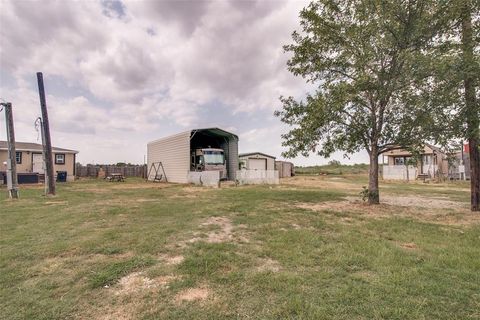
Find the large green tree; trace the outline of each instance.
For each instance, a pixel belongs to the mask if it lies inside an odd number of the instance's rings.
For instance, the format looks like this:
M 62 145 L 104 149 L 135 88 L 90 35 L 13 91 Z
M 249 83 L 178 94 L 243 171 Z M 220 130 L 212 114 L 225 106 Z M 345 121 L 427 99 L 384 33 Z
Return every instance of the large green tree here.
M 437 119 L 429 116 L 435 111 L 427 109 L 435 104 L 422 103 L 425 99 L 418 87 L 424 84 L 429 71 L 429 61 L 423 50 L 436 34 L 436 21 L 441 20 L 436 15 L 441 5 L 437 0 L 320 0 L 312 3 L 300 12 L 301 31 L 292 33 L 293 43 L 284 47 L 292 56 L 288 62 L 288 68 L 294 75 L 301 76 L 315 85 L 316 90 L 299 101 L 291 97 L 281 97 L 283 108 L 275 113 L 283 122 L 292 126 L 291 130 L 282 136 L 284 140 L 283 145 L 289 147 L 284 156 L 293 157 L 300 153 L 306 156 L 313 151 L 326 158 L 336 151 L 342 151 L 347 155 L 364 149 L 368 152 L 370 160 L 368 199 L 370 204 L 379 203 L 378 172 L 378 156 L 400 146 L 419 147 L 427 137 L 423 126 Z
M 480 118 L 479 91 L 480 60 L 479 56 L 480 48 L 480 0 L 448 0 L 443 20 L 439 27 L 439 33 L 426 48 L 430 60 L 431 76 L 428 87 L 425 87 L 425 103 L 438 110 L 435 116 L 443 120 L 437 122 L 438 126 L 432 126 L 423 129 L 430 130 L 430 135 L 435 139 L 447 143 L 449 139 L 457 139 L 468 142 L 470 159 L 471 185 L 471 211 L 480 211 L 480 156 L 479 152 L 480 132 Z

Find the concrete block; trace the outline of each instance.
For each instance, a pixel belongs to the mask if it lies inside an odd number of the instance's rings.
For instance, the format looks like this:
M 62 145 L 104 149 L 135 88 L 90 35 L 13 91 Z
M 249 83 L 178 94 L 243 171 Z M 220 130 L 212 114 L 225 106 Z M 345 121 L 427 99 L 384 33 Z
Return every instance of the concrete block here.
M 190 171 L 188 174 L 188 183 L 193 183 L 193 184 L 205 186 L 218 188 L 220 184 L 220 171 L 206 171 L 198 172 Z
M 276 170 L 251 170 L 243 169 L 238 171 L 237 172 L 236 179 L 240 185 L 247 184 L 279 184 L 279 172 Z

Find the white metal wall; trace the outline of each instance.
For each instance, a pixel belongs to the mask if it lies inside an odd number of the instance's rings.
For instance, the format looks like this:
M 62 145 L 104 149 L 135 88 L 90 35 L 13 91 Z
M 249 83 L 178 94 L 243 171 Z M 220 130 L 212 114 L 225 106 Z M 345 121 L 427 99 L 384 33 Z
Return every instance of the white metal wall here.
M 225 150 L 225 154 L 227 161 L 227 168 L 228 180 L 235 180 L 236 178 L 236 173 L 238 169 L 239 164 L 238 157 L 238 140 L 234 137 L 230 137 L 228 140 L 223 143 L 221 147 Z
M 151 164 L 154 162 L 162 162 L 168 182 L 184 183 L 188 183 L 188 173 L 190 170 L 190 137 L 191 131 L 185 132 L 168 137 L 150 142 L 147 146 L 147 162 L 148 166 L 146 170 L 150 170 Z M 148 179 L 153 180 L 153 176 L 151 173 Z
M 279 171 L 279 176 L 280 178 L 291 177 L 292 175 L 293 167 L 293 163 L 284 161 L 275 161 L 275 170 Z
M 267 160 L 268 159 L 264 158 L 259 159 L 251 158 L 249 159 L 248 160 L 247 169 L 252 170 L 267 170 Z
M 237 171 L 237 180 L 240 185 L 246 184 L 279 184 L 279 175 L 278 171 L 274 170 L 247 170 L 243 169 Z
M 250 166 L 250 159 L 265 159 L 266 161 L 266 170 L 275 170 L 275 159 L 273 158 L 267 157 L 263 155 L 259 154 L 251 154 L 251 155 L 239 157 L 241 158 L 239 159 L 246 160 L 247 169 L 252 169 Z

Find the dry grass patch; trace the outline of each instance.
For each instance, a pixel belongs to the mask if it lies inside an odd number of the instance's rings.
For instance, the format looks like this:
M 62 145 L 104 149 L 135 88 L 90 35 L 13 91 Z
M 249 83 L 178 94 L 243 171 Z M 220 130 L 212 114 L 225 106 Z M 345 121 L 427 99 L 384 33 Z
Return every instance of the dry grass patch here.
M 203 301 L 207 299 L 211 294 L 210 290 L 206 287 L 200 287 L 198 288 L 189 288 L 180 292 L 175 296 L 175 300 L 177 303 L 188 302 L 199 301 Z
M 362 217 L 373 218 L 408 217 L 422 221 L 448 225 L 472 225 L 480 223 L 480 215 L 470 212 L 465 204 L 448 200 L 413 196 L 405 197 L 383 196 L 381 199 L 382 203 L 378 205 L 371 205 L 359 200 L 355 197 L 346 197 L 344 201 L 329 201 L 315 204 L 309 203 L 299 203 L 295 207 L 316 211 L 331 211 L 341 213 L 345 213 L 360 214 Z M 342 217 L 340 221 L 351 223 L 356 216 L 350 216 L 348 217 Z
M 399 245 L 403 248 L 408 249 L 417 249 L 417 245 L 415 243 L 411 242 L 407 243 L 402 243 Z
M 188 193 L 186 194 L 173 194 L 169 196 L 169 198 L 174 199 L 185 198 L 190 199 L 194 199 L 199 197 L 199 195 L 192 193 Z
M 305 187 L 325 189 L 329 189 L 351 191 L 359 192 L 359 186 L 354 184 L 350 181 L 344 178 L 336 177 L 327 177 L 323 176 L 321 177 L 316 177 L 307 176 L 303 177 L 297 177 L 287 178 L 281 179 L 281 186 L 292 187 L 290 186 L 301 187 Z M 296 190 L 295 188 L 291 190 Z
M 157 277 L 153 279 L 145 276 L 143 272 L 135 272 L 121 278 L 116 286 L 114 293 L 117 295 L 135 294 L 140 292 L 151 291 L 157 288 L 168 287 L 168 284 L 176 279 L 176 277 L 171 275 Z
M 68 205 L 68 201 L 47 201 L 43 203 L 46 205 Z
M 101 188 L 97 187 L 95 188 L 80 188 L 76 189 L 77 191 L 82 192 L 87 192 L 99 194 L 100 193 L 102 194 L 111 192 L 111 189 L 107 187 Z
M 232 232 L 233 226 L 230 219 L 225 217 L 211 217 L 201 224 L 201 226 L 210 226 L 212 225 L 217 226 L 221 229 L 209 232 L 207 237 L 206 242 L 211 243 L 215 243 L 226 242 L 232 240 L 233 236 Z
M 183 262 L 185 258 L 181 255 L 173 256 L 163 255 L 159 257 L 160 260 L 165 262 L 168 265 L 177 265 Z
M 258 265 L 256 269 L 256 271 L 261 272 L 278 272 L 281 270 L 281 266 L 279 262 L 270 258 L 263 258 L 258 261 Z
M 455 201 L 447 200 L 439 198 L 431 198 L 415 196 L 392 196 L 386 195 L 381 197 L 381 202 L 394 206 L 411 207 L 428 208 L 443 209 L 447 208 L 454 209 L 463 209 L 468 208 L 466 204 L 463 204 Z
M 108 260 L 114 261 L 133 257 L 133 253 L 129 252 L 118 254 L 111 255 L 99 254 L 76 255 L 75 251 L 70 252 L 61 255 L 52 257 L 47 257 L 35 266 L 35 270 L 40 273 L 45 274 L 51 274 L 60 272 L 73 274 L 75 272 L 66 265 L 72 264 L 76 264 L 93 265 L 100 262 L 110 261 Z
M 190 193 L 197 193 L 202 192 L 200 193 L 210 192 L 213 190 L 210 188 L 199 186 L 185 186 L 181 189 L 183 192 Z

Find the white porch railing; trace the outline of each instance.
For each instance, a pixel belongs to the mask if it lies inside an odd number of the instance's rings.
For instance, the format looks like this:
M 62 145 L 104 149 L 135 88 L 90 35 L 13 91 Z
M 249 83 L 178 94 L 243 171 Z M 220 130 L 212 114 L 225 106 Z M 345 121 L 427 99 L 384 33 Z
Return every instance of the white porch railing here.
M 384 165 L 383 168 L 383 179 L 388 180 L 407 180 L 407 170 L 406 166 L 402 165 Z M 413 166 L 408 166 L 408 178 L 412 180 L 416 179 L 417 175 L 417 168 Z

